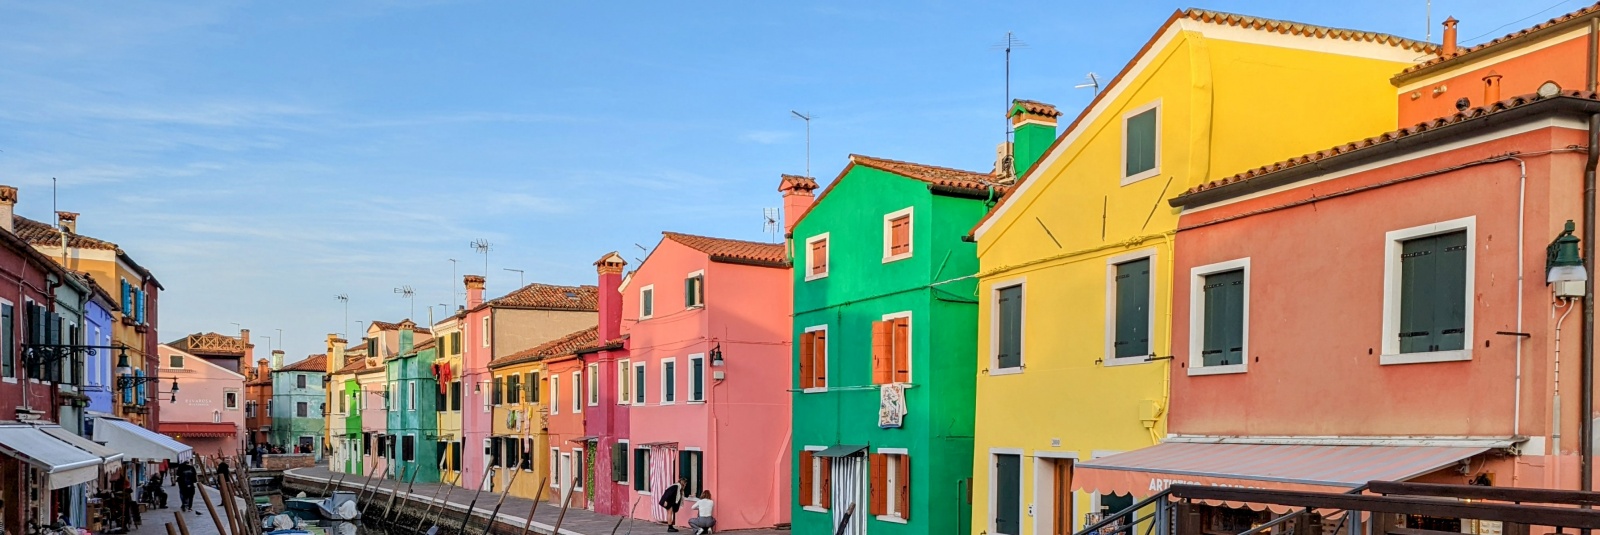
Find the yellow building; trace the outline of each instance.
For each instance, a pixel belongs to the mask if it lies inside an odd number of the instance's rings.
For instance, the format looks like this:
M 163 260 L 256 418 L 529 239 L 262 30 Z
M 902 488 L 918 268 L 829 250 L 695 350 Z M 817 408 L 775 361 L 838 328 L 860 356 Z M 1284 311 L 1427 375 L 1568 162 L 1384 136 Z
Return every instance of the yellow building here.
M 1153 445 L 1165 436 L 1168 373 L 1187 373 L 1170 358 L 1170 268 L 1178 215 L 1165 201 L 1191 186 L 1264 161 L 1276 161 L 1391 129 L 1397 109 L 1389 77 L 1433 49 L 1431 45 L 1381 34 L 1334 29 L 1197 10 L 1177 11 L 1052 144 L 1054 109 L 1022 100 L 1012 111 L 1017 130 L 1017 168 L 1026 172 L 973 231 L 980 259 L 978 364 L 972 532 L 988 534 L 1070 534 L 1091 515 L 1132 505 L 1137 496 L 1102 496 L 1072 489 L 1072 466 L 1094 458 Z
M 440 475 L 441 482 L 459 485 L 462 462 L 462 403 L 463 397 L 461 376 L 462 336 L 462 321 L 465 316 L 464 311 L 433 324 L 432 329 L 438 343 L 435 364 L 448 370 L 449 383 L 447 389 L 446 405 L 438 407 L 437 423 L 439 440 L 447 443 L 445 454 L 445 466 Z
M 497 452 L 502 461 L 493 470 L 492 482 L 496 491 L 509 490 L 512 495 L 530 499 L 549 498 L 550 458 L 546 453 L 551 447 L 543 379 L 547 378 L 545 358 L 571 354 L 578 349 L 595 343 L 597 330 L 591 327 L 555 339 L 532 348 L 495 359 L 488 364 L 492 378 L 491 402 L 493 407 L 491 450 Z M 567 448 L 568 444 L 555 444 Z

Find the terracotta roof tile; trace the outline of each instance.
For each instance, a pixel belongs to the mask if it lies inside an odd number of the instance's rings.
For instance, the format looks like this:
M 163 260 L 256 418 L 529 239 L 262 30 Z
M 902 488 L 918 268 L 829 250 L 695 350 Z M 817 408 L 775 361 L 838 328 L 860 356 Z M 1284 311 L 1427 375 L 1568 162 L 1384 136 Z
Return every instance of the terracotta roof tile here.
M 1497 48 L 1509 43 L 1521 41 L 1544 30 L 1588 16 L 1600 13 L 1600 2 L 1569 13 L 1550 19 L 1546 21 L 1471 47 L 1458 48 L 1456 52 L 1448 56 L 1436 56 L 1426 61 L 1409 67 L 1396 76 L 1396 80 L 1404 79 L 1417 72 L 1448 61 L 1485 50 Z
M 1530 104 L 1549 99 L 1535 95 L 1520 95 L 1494 103 L 1461 111 L 1453 115 L 1438 118 L 1400 129 L 1262 166 L 1192 187 L 1174 199 L 1174 204 L 1188 196 L 1222 187 L 1240 184 L 1282 171 L 1334 157 L 1350 154 L 1379 145 L 1396 142 L 1405 138 L 1444 127 L 1526 106 Z M 1573 98 L 1600 101 L 1600 93 L 1571 90 L 1549 98 Z
M 387 331 L 396 331 L 400 330 L 400 323 L 392 323 L 375 320 L 371 322 L 371 326 L 377 326 L 380 330 Z M 413 327 L 413 331 L 419 333 L 430 333 L 431 331 L 426 327 L 419 326 Z M 406 320 L 402 320 L 403 323 Z
M 663 232 L 664 237 L 696 250 L 707 254 L 712 261 L 774 267 L 788 267 L 786 247 L 782 244 L 775 244 L 691 235 L 673 232 Z
M 14 234 L 30 244 L 37 246 L 61 246 L 61 232 L 56 226 L 20 216 L 13 216 Z M 69 248 L 87 249 L 118 250 L 117 244 L 69 232 L 67 244 Z
M 574 351 L 578 353 L 584 354 L 613 349 L 621 349 L 630 335 L 625 335 L 602 342 L 597 340 Z
M 780 185 L 777 191 L 787 191 L 791 190 L 806 191 L 813 191 L 819 187 L 815 179 L 811 177 L 797 175 L 783 174 L 780 178 Z
M 538 283 L 533 283 L 498 298 L 486 301 L 485 306 L 508 308 L 525 308 L 550 310 L 598 311 L 598 287 L 590 285 L 578 286 L 567 286 Z
M 1053 105 L 1037 101 L 1020 99 L 1014 99 L 1011 114 L 1014 115 L 1019 111 L 1026 113 L 1054 118 L 1060 116 L 1061 112 Z
M 489 363 L 489 367 L 494 368 L 536 361 L 548 357 L 569 354 L 587 345 L 594 343 L 597 338 L 597 327 L 592 327 L 574 332 L 525 350 L 495 359 Z
M 336 371 L 335 374 L 352 374 L 367 369 L 366 363 L 366 359 L 362 358 L 355 361 Z
M 320 372 L 326 370 L 326 361 L 327 357 L 324 353 L 310 356 L 305 359 L 286 365 L 274 371 L 277 372 L 298 371 L 307 372 Z
M 999 177 L 988 173 L 983 173 L 930 165 L 867 156 L 856 154 L 850 154 L 851 164 L 873 168 L 936 185 L 958 188 L 979 190 L 990 187 L 1003 188 L 997 181 Z

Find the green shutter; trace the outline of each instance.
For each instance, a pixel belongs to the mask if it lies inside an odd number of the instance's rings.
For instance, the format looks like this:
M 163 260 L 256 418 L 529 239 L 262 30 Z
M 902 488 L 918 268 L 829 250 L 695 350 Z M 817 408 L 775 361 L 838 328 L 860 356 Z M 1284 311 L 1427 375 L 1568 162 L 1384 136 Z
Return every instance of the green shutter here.
M 1402 244 L 1401 263 L 1401 306 L 1398 338 L 1401 353 L 1425 352 L 1432 351 L 1436 343 L 1437 329 L 1435 323 L 1435 284 L 1438 238 L 1431 236 L 1407 241 Z
M 620 442 L 612 444 L 611 460 L 612 482 L 623 482 L 627 480 L 628 471 L 627 468 L 627 444 Z
M 1021 535 L 1021 529 L 1021 460 L 1019 455 L 1001 454 L 996 456 L 995 503 L 994 519 L 995 533 L 999 535 Z
M 997 306 L 998 320 L 998 347 L 997 364 L 1000 369 L 1021 367 L 1021 328 L 1022 286 L 1014 286 L 999 290 Z
M 1150 301 L 1150 260 L 1145 258 L 1117 265 L 1114 274 L 1115 308 L 1113 319 L 1115 323 L 1114 356 L 1118 358 L 1149 355 L 1149 328 L 1150 318 L 1148 309 Z
M 1156 146 L 1156 109 L 1152 109 L 1127 119 L 1125 123 L 1126 132 L 1125 149 L 1125 176 L 1132 176 L 1155 168 Z
M 647 471 L 648 453 L 647 449 L 640 448 L 634 450 L 633 455 L 634 472 L 633 475 L 633 488 L 638 491 L 644 491 L 648 490 Z
M 1204 308 L 1203 327 L 1202 366 L 1212 366 L 1238 364 L 1243 363 L 1243 299 L 1244 273 L 1242 269 L 1205 276 L 1203 285 L 1203 302 Z
M 1467 247 L 1465 230 L 1437 236 L 1439 254 L 1435 264 L 1436 273 L 1434 278 L 1435 290 L 1434 325 L 1437 331 L 1434 343 L 1436 351 L 1462 350 L 1465 346 L 1465 326 Z

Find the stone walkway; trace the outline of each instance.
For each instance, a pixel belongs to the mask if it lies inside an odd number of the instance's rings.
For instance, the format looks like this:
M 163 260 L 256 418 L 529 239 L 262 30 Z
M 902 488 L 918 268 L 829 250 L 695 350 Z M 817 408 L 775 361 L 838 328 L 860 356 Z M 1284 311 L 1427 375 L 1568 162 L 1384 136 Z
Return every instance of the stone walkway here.
M 581 509 L 569 509 L 562 521 L 560 533 L 566 535 L 610 535 L 615 528 L 617 534 L 640 534 L 666 533 L 664 524 L 638 520 L 624 520 L 618 528 L 619 517 L 601 514 Z M 399 487 L 401 499 L 407 497 L 416 502 L 438 504 L 446 491 L 441 491 L 441 484 L 415 483 L 408 495 L 404 490 L 405 483 L 383 480 L 378 491 L 378 507 L 387 502 L 388 495 Z M 514 531 L 520 531 L 525 522 L 533 500 L 509 495 L 495 518 L 497 522 L 509 526 Z M 291 479 L 311 482 L 320 488 L 331 479 L 338 480 L 338 475 L 324 467 L 290 469 L 284 473 L 286 483 Z M 535 514 L 532 529 L 533 533 L 550 534 L 561 508 L 547 502 L 541 504 Z M 499 498 L 498 494 L 481 493 L 473 510 L 476 517 L 487 518 Z M 474 493 L 459 488 L 449 496 L 449 507 L 457 511 L 466 511 Z M 736 530 L 739 535 L 787 535 L 790 531 L 774 529 Z M 339 486 L 345 490 L 358 491 L 364 480 L 358 476 L 350 475 Z M 693 533 L 690 529 L 680 525 L 681 533 Z M 454 525 L 440 532 L 454 531 Z M 680 524 L 687 517 L 680 516 Z M 369 483 L 368 494 L 373 493 Z
M 195 512 L 180 512 L 180 496 L 176 485 L 168 485 L 165 489 L 168 495 L 167 508 L 148 510 L 141 515 L 142 523 L 140 527 L 132 531 L 130 535 L 167 535 L 166 524 L 171 523 L 176 524 L 175 515 L 182 515 L 189 531 L 190 535 L 222 535 L 217 528 L 217 523 L 213 521 L 205 505 L 204 499 L 197 494 L 193 500 Z M 225 514 L 221 509 L 220 493 L 212 487 L 202 486 L 200 490 L 210 496 L 223 525 L 228 525 Z M 247 506 L 243 509 L 248 515 L 254 508 L 240 500 L 239 504 Z

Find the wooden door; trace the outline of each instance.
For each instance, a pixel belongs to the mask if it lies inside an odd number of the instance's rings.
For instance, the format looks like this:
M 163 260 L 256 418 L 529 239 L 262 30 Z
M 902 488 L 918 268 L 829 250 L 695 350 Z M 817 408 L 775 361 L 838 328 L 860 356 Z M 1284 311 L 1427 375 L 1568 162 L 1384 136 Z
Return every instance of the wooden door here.
M 1072 466 L 1072 461 L 1068 459 L 1058 459 L 1053 462 L 1052 509 L 1053 515 L 1053 535 L 1070 535 L 1074 533 L 1073 524 L 1073 497 L 1071 488 Z

